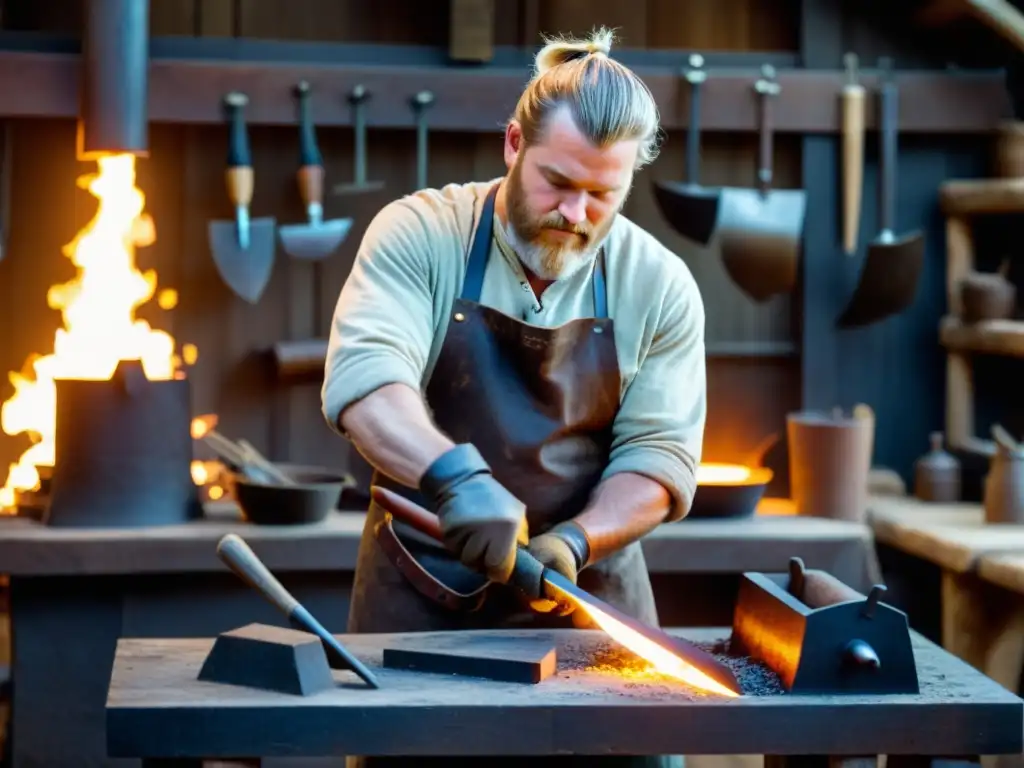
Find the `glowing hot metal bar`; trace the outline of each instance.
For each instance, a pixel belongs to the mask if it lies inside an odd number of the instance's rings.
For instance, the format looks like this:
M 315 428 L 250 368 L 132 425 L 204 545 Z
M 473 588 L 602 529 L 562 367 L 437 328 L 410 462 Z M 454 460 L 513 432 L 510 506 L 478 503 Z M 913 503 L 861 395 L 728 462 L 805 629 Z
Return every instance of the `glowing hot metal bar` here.
M 725 696 L 735 697 L 741 693 L 739 684 L 731 670 L 705 651 L 679 638 L 674 638 L 658 629 L 643 624 L 593 596 L 556 572 L 543 568 L 529 552 L 520 547 L 515 568 L 517 574 L 543 571 L 542 578 L 547 597 L 553 600 L 566 601 L 585 611 L 611 638 L 653 665 L 657 671 L 685 682 L 696 688 Z M 442 536 L 439 522 L 434 514 L 398 494 L 381 487 L 371 489 L 373 500 L 389 513 L 424 534 L 440 541 Z

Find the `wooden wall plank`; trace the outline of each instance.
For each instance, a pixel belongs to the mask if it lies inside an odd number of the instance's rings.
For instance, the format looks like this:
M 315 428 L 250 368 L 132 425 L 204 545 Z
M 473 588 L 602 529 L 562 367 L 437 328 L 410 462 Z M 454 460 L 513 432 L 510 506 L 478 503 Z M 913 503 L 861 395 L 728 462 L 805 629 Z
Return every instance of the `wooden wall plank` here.
M 150 3 L 149 9 L 150 15 L 150 34 L 158 36 L 192 36 L 196 34 L 200 16 L 197 0 L 158 0 Z
M 648 35 L 647 18 L 647 2 L 625 3 L 620 0 L 561 0 L 557 2 L 541 3 L 539 17 L 541 29 L 551 35 L 568 34 L 583 36 L 599 25 L 615 28 L 618 47 L 645 47 Z
M 236 0 L 196 0 L 196 36 L 231 37 L 236 35 Z
M 686 4 L 673 0 L 647 0 L 647 29 L 646 46 L 650 48 L 681 48 L 700 51 L 793 51 L 798 49 L 797 0 L 773 0 L 767 3 L 756 0 L 687 0 Z M 632 9 L 633 4 L 622 3 L 623 9 Z

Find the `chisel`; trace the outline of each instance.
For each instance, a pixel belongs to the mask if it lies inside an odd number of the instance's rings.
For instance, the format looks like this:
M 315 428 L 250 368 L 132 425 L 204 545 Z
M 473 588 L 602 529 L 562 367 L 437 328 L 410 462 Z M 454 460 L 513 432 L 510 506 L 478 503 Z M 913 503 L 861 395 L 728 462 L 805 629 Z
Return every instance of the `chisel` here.
M 331 668 L 351 670 L 371 688 L 376 689 L 381 687 L 373 673 L 338 641 L 274 576 L 243 539 L 236 534 L 230 533 L 222 537 L 217 546 L 217 555 L 232 571 L 285 615 L 294 628 L 313 634 L 320 639 Z
M 559 573 L 545 567 L 524 547 L 519 547 L 511 583 L 531 596 L 541 592 L 550 600 L 568 603 L 583 611 L 611 637 L 631 651 L 653 663 L 658 670 L 703 689 L 725 696 L 741 696 L 741 688 L 732 671 L 709 653 L 691 643 L 644 624 L 590 594 Z M 372 499 L 386 512 L 423 534 L 439 542 L 444 539 L 438 517 L 415 503 L 394 492 L 375 485 L 371 490 Z M 542 590 L 538 590 L 538 580 L 542 585 Z
M 856 251 L 860 221 L 863 179 L 865 111 L 865 87 L 858 82 L 858 56 L 853 53 L 848 53 L 843 57 L 848 79 L 841 92 L 842 118 L 843 189 L 843 245 L 846 255 L 853 255 Z

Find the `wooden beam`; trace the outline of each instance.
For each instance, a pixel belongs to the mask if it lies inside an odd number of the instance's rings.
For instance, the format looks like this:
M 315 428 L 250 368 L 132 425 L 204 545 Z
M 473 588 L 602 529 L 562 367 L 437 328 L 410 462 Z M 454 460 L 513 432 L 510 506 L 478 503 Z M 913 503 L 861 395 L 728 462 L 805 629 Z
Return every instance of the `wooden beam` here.
M 366 114 L 368 127 L 410 128 L 415 124 L 408 96 L 426 88 L 437 97 L 431 116 L 432 129 L 444 131 L 497 132 L 512 111 L 529 73 L 527 66 L 498 64 L 472 68 L 420 63 L 392 63 L 386 50 L 367 52 L 361 46 L 301 44 L 251 46 L 232 38 L 154 40 L 150 71 L 149 119 L 153 122 L 197 124 L 223 123 L 222 96 L 233 89 L 249 94 L 249 124 L 293 125 L 296 119 L 292 89 L 297 81 L 307 79 L 317 97 L 314 103 L 315 121 L 322 126 L 349 126 L 353 118 L 345 97 L 357 83 L 366 86 L 374 96 Z M 901 91 L 899 128 L 902 133 L 990 133 L 1009 113 L 1009 104 L 1001 73 L 985 72 L 906 71 L 896 75 Z M 77 53 L 36 53 L 23 50 L 0 50 L 0 117 L 77 118 L 79 69 Z M 778 70 L 781 90 L 775 112 L 775 128 L 779 133 L 836 134 L 840 126 L 838 96 L 845 79 L 841 70 L 782 69 Z M 757 126 L 757 99 L 753 89 L 759 69 L 747 55 L 748 66 L 717 67 L 709 61 L 701 128 L 714 132 L 753 132 Z M 634 65 L 656 98 L 665 130 L 684 128 L 688 120 L 688 97 L 678 75 L 678 62 L 685 59 L 685 51 L 671 57 L 648 57 L 658 63 Z M 875 101 L 869 98 L 866 118 L 868 130 L 876 127 Z M 861 82 L 871 91 L 877 84 L 876 74 L 866 69 Z M 291 58 L 284 61 L 273 52 L 286 51 Z M 261 59 L 245 59 L 259 50 Z
M 940 337 L 942 345 L 951 351 L 1019 357 L 1024 357 L 1024 321 L 1006 320 L 990 320 L 967 324 L 955 317 L 944 317 L 940 327 Z
M 1024 213 L 1024 179 L 1010 178 L 1004 179 L 951 180 L 940 185 L 940 205 L 943 213 L 947 216 L 964 216 L 978 214 L 1009 213 Z

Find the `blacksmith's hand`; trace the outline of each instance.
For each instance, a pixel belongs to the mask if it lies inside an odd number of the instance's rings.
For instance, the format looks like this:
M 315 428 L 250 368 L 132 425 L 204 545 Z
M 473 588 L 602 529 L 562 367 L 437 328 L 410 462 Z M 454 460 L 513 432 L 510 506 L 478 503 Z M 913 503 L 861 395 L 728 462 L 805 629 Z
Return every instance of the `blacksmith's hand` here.
M 446 452 L 429 467 L 420 482 L 420 491 L 429 500 L 440 521 L 445 545 L 466 565 L 487 575 L 490 580 L 501 583 L 508 582 L 513 572 L 518 544 L 527 544 L 526 506 L 496 480 L 486 462 L 474 446 L 462 443 Z
M 546 568 L 557 572 L 575 584 L 579 573 L 589 559 L 589 542 L 583 529 L 575 522 L 569 521 L 555 526 L 550 531 L 532 538 L 526 548 Z M 541 596 L 529 601 L 530 607 L 537 612 L 565 616 L 571 614 L 575 608 L 573 604 L 564 602 L 560 603 Z

